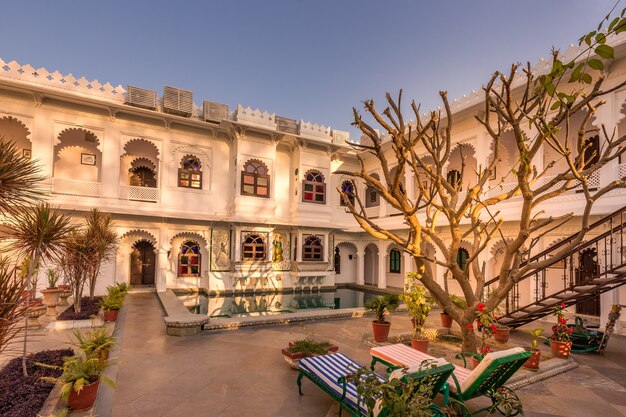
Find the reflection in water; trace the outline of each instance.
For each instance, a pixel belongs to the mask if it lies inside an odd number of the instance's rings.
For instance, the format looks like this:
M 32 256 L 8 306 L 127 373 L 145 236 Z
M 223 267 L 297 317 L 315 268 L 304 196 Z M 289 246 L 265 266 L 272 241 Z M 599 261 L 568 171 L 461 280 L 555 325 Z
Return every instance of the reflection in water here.
M 178 294 L 177 296 L 192 313 L 199 314 L 206 314 L 212 317 L 238 317 L 281 314 L 291 313 L 301 311 L 362 307 L 364 303 L 375 296 L 375 294 L 349 289 L 339 289 L 335 291 L 324 291 L 317 293 L 302 293 L 298 294 L 288 293 L 278 293 L 254 295 L 216 296 L 208 297 L 202 293 Z

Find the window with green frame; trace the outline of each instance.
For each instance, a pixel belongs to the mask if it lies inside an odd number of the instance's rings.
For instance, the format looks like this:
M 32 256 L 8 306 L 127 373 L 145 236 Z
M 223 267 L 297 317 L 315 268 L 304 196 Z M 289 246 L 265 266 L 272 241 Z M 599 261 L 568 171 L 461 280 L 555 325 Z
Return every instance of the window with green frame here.
M 469 258 L 469 254 L 467 250 L 463 248 L 460 248 L 457 253 L 457 257 L 456 261 L 458 266 L 462 269 L 465 269 L 465 267 Z
M 390 267 L 389 269 L 390 273 L 400 273 L 401 271 L 401 253 L 400 251 L 396 249 L 392 249 L 390 252 L 390 257 L 389 255 L 390 263 Z

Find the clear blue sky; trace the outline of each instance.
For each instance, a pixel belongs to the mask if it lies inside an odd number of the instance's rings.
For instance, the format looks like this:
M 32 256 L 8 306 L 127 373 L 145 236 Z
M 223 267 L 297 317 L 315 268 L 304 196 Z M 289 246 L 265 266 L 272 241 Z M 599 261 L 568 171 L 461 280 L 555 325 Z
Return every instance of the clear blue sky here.
M 404 88 L 406 98 L 414 98 L 428 108 L 438 105 L 436 92 L 445 88 L 452 99 L 479 88 L 494 69 L 507 69 L 511 63 L 549 57 L 550 47 L 564 48 L 592 29 L 614 4 L 614 0 L 539 0 L 509 1 L 495 0 L 453 1 L 381 0 L 149 1 L 31 1 L 3 3 L 0 30 L 0 58 L 19 62 L 114 84 L 133 85 L 161 92 L 164 84 L 192 90 L 196 104 L 205 99 L 227 103 L 232 107 L 238 103 L 260 108 L 284 116 L 330 125 L 337 129 L 355 131 L 350 127 L 352 106 L 360 107 L 362 99 L 373 98 L 380 102 L 386 92 Z

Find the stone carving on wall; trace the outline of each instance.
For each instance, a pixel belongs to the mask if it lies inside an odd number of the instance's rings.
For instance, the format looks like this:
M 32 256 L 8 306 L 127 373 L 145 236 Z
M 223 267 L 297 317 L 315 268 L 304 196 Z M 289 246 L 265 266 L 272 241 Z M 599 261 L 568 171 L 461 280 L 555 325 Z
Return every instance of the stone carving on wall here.
M 226 271 L 230 270 L 231 247 L 230 246 L 230 230 L 224 228 L 224 229 L 212 229 L 211 246 L 211 271 Z
M 272 236 L 272 269 L 276 271 L 287 271 L 291 269 L 289 234 L 282 232 L 274 232 Z

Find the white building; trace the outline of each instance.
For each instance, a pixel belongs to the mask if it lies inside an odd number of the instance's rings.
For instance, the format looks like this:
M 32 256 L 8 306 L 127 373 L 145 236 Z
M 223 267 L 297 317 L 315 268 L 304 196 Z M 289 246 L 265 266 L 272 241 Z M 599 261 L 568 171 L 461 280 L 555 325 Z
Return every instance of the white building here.
M 114 215 L 121 242 L 114 264 L 106 265 L 98 291 L 115 281 L 155 287 L 159 291 L 169 288 L 202 288 L 210 292 L 256 289 L 278 290 L 311 285 L 328 287 L 346 283 L 402 289 L 405 273 L 413 269 L 412 259 L 387 241 L 376 240 L 363 232 L 341 204 L 336 188 L 359 187 L 360 195 L 365 196 L 370 216 L 377 217 L 381 225 L 398 231 L 406 227 L 401 216 L 362 185 L 333 174 L 337 169 L 357 169 L 356 153 L 346 142 L 349 134 L 321 125 L 290 119 L 240 105 L 233 109 L 206 100 L 201 108 L 193 103 L 191 92 L 165 86 L 161 98 L 154 92 L 132 87 L 125 88 L 0 60 L 0 135 L 15 141 L 25 154 L 37 160 L 48 179 L 52 205 L 78 213 L 95 207 Z M 455 146 L 447 171 L 459 170 L 461 148 L 473 167 L 484 166 L 491 152 L 489 136 L 472 117 L 482 103 L 482 94 L 474 93 L 452 103 L 457 122 L 453 135 Z M 509 302 L 520 308 L 547 297 L 556 288 L 567 284 L 563 270 L 555 267 L 538 277 L 522 281 Z M 592 123 L 626 135 L 626 88 L 612 92 Z M 580 312 L 605 317 L 611 304 L 626 302 L 626 287 L 615 286 L 588 305 L 579 306 Z M 618 56 L 607 75 L 607 88 L 626 78 L 626 45 L 621 37 L 614 39 Z M 583 198 L 573 191 L 550 202 L 543 208 L 552 214 L 581 211 Z M 594 214 L 599 218 L 626 206 L 626 189 L 607 194 L 596 204 Z M 600 185 L 626 175 L 626 161 L 616 161 L 605 166 L 594 179 Z M 620 243 L 591 255 L 596 265 L 604 265 L 609 254 L 615 266 L 626 256 Z M 498 270 L 503 242 L 494 241 L 482 256 L 489 273 Z M 564 226 L 543 237 L 538 252 L 576 232 L 577 226 Z M 518 205 L 514 200 L 500 204 L 501 215 L 510 220 L 503 230 L 505 237 L 513 233 Z M 507 153 L 514 141 L 504 141 L 504 153 L 497 170 L 512 166 Z M 405 188 L 410 195 L 416 191 L 413 173 L 406 173 Z M 551 160 L 551 149 L 546 149 L 535 162 L 539 167 Z M 539 62 L 534 71 L 546 70 L 548 62 Z M 380 169 L 363 155 L 373 172 Z M 600 235 L 605 229 L 596 228 L 589 237 Z M 583 274 L 581 253 L 576 268 Z M 439 268 L 438 279 L 443 283 L 443 271 Z M 573 47 L 564 54 L 577 53 Z

